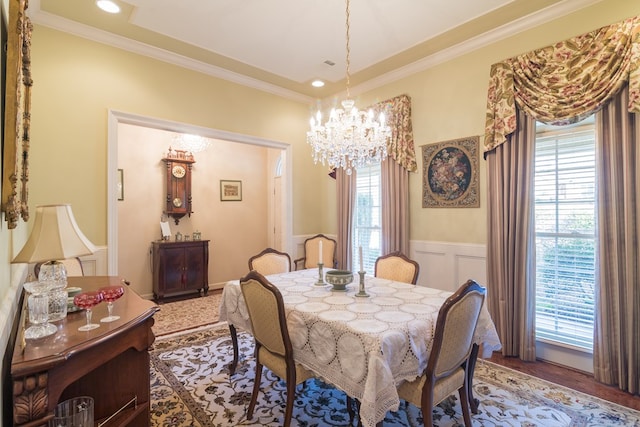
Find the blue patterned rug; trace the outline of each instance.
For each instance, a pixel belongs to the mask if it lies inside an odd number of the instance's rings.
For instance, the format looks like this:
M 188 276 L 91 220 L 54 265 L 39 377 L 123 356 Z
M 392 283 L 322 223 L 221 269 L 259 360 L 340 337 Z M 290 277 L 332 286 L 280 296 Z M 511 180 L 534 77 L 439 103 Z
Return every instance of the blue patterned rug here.
M 284 383 L 265 368 L 263 375 L 261 390 L 253 419 L 246 420 L 246 410 L 252 389 L 254 369 L 252 336 L 239 332 L 240 363 L 234 375 L 229 377 L 228 366 L 232 359 L 231 341 L 227 326 L 223 324 L 206 329 L 177 336 L 162 337 L 156 341 L 151 352 L 151 426 L 177 426 L 282 426 L 286 391 Z M 477 364 L 474 382 L 474 394 L 480 401 L 479 414 L 472 415 L 474 426 L 515 427 L 594 426 L 640 426 L 640 412 L 624 407 L 481 360 Z M 349 426 L 344 393 L 317 380 L 308 380 L 304 388 L 298 386 L 292 421 L 292 426 Z M 464 426 L 457 396 L 452 396 L 433 411 L 434 426 L 453 427 Z M 398 412 L 387 413 L 383 426 L 423 426 L 421 411 L 412 405 L 402 404 Z

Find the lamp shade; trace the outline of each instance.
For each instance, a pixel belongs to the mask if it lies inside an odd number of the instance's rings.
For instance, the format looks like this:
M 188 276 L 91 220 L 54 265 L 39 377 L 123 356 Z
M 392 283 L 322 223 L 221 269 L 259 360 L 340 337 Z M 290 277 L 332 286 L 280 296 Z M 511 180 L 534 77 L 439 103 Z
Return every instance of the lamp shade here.
M 66 204 L 60 205 L 47 205 L 37 206 L 34 225 L 31 233 L 23 248 L 13 260 L 12 263 L 33 263 L 77 257 L 94 253 L 97 248 L 83 235 L 76 222 L 70 205 Z

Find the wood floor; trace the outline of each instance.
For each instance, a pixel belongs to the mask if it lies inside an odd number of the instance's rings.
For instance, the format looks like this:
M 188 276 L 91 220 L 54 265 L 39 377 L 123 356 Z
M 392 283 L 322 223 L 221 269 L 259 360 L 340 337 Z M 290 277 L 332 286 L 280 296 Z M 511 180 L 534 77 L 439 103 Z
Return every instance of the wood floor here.
M 580 391 L 587 394 L 637 410 L 640 410 L 640 396 L 627 393 L 622 391 L 615 387 L 605 385 L 595 381 L 592 375 L 583 372 L 541 361 L 533 362 L 525 362 L 513 357 L 505 357 L 498 353 L 494 353 L 489 361 L 505 366 L 536 377 Z

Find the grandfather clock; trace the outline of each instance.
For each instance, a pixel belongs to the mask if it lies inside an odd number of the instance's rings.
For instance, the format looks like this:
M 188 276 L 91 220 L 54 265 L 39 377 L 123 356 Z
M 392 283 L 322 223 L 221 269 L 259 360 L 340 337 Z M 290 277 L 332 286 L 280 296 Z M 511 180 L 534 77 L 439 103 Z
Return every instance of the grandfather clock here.
M 165 213 L 169 216 L 173 217 L 177 226 L 181 217 L 192 214 L 192 203 L 191 182 L 192 166 L 195 161 L 191 152 L 182 150 L 174 150 L 170 147 L 166 157 L 162 159 L 166 165 L 166 204 Z

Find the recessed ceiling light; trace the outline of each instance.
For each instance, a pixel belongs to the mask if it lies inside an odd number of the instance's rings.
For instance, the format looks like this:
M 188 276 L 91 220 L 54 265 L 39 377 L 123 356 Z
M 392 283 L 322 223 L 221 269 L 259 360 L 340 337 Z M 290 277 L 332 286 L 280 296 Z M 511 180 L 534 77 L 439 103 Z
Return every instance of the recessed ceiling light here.
M 106 12 L 115 14 L 120 12 L 120 7 L 114 2 L 110 0 L 97 0 L 96 3 L 98 7 L 102 10 Z
M 323 81 L 319 80 L 315 80 L 312 82 L 312 86 L 315 87 L 320 88 L 318 87 L 323 87 L 325 83 Z

